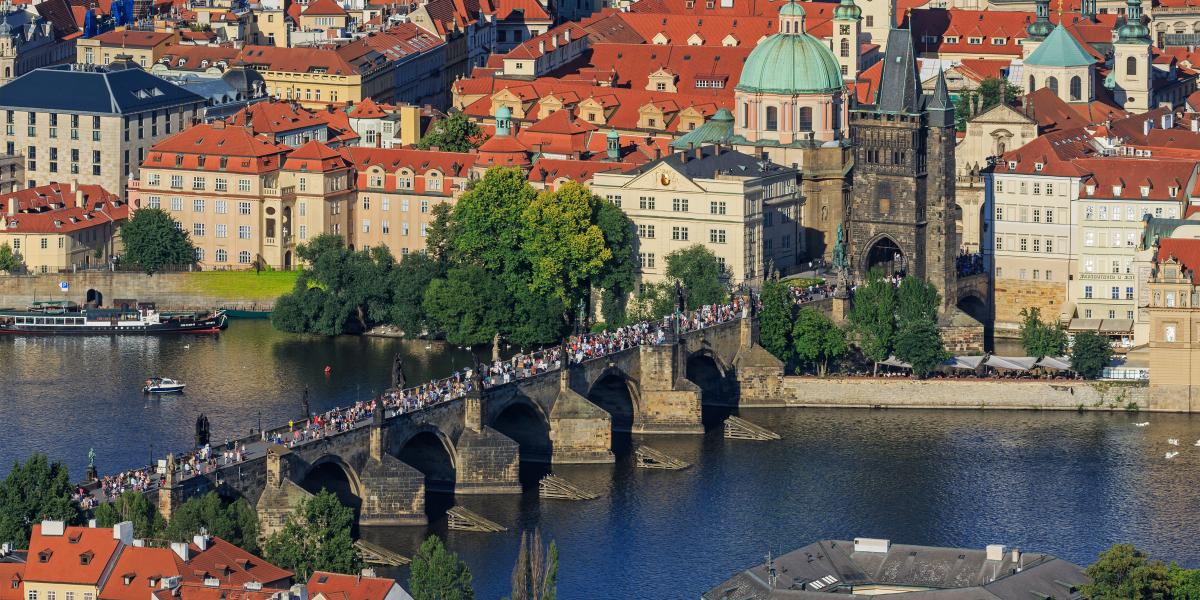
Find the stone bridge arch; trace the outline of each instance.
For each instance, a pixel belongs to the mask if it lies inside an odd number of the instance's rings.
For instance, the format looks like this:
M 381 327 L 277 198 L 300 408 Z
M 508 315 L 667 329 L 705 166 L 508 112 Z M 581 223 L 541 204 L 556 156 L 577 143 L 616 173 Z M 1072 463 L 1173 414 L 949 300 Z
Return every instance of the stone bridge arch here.
M 602 409 L 610 415 L 613 432 L 627 433 L 632 431 L 641 412 L 642 402 L 640 384 L 636 379 L 615 365 L 609 364 L 593 376 L 588 383 L 586 397 L 588 401 Z
M 427 486 L 432 482 L 436 483 L 435 487 L 449 487 L 452 492 L 459 461 L 455 443 L 444 431 L 432 424 L 421 424 L 410 429 L 403 435 L 395 436 L 390 445 L 389 454 L 421 472 L 425 477 Z
M 355 509 L 357 515 L 361 507 L 365 495 L 363 482 L 359 472 L 340 455 L 332 454 L 324 454 L 308 464 L 304 470 L 302 476 L 296 479 L 301 488 L 312 494 L 316 494 L 325 489 L 335 494 L 342 503 Z
M 518 389 L 515 393 L 501 398 L 496 402 L 488 404 L 487 411 L 491 416 L 486 421 L 489 426 L 518 444 L 519 448 L 519 458 L 521 462 L 550 462 L 553 452 L 551 440 L 551 422 L 546 408 Z

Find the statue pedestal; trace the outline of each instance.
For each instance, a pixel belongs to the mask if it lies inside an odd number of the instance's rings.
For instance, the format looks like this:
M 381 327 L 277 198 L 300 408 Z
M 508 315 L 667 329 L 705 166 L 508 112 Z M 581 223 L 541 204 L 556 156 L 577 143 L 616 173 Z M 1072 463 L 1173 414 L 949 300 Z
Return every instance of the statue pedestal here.
M 97 470 L 94 464 L 90 464 L 87 469 L 86 474 L 86 481 L 93 482 L 98 480 L 98 475 Z

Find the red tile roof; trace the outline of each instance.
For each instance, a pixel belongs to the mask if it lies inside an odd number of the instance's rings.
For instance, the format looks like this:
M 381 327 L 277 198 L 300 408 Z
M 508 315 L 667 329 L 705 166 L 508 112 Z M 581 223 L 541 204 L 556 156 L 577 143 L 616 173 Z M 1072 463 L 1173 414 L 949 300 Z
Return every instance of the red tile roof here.
M 26 582 L 63 583 L 98 586 L 101 582 L 105 569 L 120 545 L 111 528 L 66 527 L 63 535 L 42 535 L 43 524 L 34 524 L 30 540 L 28 560 L 25 571 Z
M 78 189 L 82 194 L 82 206 L 76 206 L 76 195 L 69 185 L 53 183 L 10 193 L 0 196 L 0 230 L 7 232 L 34 233 L 68 233 L 126 220 L 129 214 L 129 206 L 116 195 L 108 192 L 98 185 L 79 185 Z M 15 203 L 16 214 L 8 215 L 8 209 Z M 106 529 L 110 538 L 112 533 L 111 529 Z
M 1021 11 L 920 8 L 911 11 L 910 17 L 916 53 L 950 53 L 983 54 L 1013 57 L 1023 56 L 1020 41 L 1027 37 L 1026 26 L 1035 19 L 1034 12 Z M 1111 44 L 1111 33 L 1117 15 L 1098 15 L 1099 23 L 1067 21 L 1066 28 L 1099 62 L 1105 56 L 1090 45 L 1097 43 Z M 1050 16 L 1051 23 L 1057 23 L 1060 17 L 1055 13 Z M 970 44 L 971 38 L 979 38 L 980 44 Z M 952 43 L 945 40 L 947 36 L 956 38 Z
M 278 170 L 284 154 L 291 150 L 288 146 L 277 144 L 262 136 L 257 136 L 246 127 L 228 126 L 219 122 L 211 124 L 198 124 L 161 141 L 152 148 L 142 166 L 152 168 L 164 168 L 239 173 L 260 173 Z M 227 157 L 231 159 L 222 164 L 220 157 Z M 204 165 L 200 164 L 200 156 L 205 157 Z
M 267 70 L 297 73 L 310 73 L 323 71 L 330 75 L 347 76 L 358 74 L 358 70 L 337 52 L 331 49 L 299 47 L 287 48 L 268 46 L 246 45 L 238 57 L 250 66 L 263 65 Z
M 321 571 L 315 571 L 308 582 L 308 590 L 311 597 L 321 593 L 330 600 L 384 600 L 392 589 L 398 585 L 394 579 L 338 574 Z
M 189 45 L 173 45 L 161 55 L 158 62 L 164 64 L 174 70 L 202 70 L 214 66 L 219 62 L 224 62 L 228 65 L 232 65 L 239 53 L 239 49 L 219 46 Z
M 0 562 L 0 600 L 25 600 L 24 591 L 24 575 L 25 565 L 22 563 L 8 562 Z
M 1197 162 L 1193 160 L 1155 159 L 1128 157 L 1082 158 L 1075 163 L 1080 169 L 1089 174 L 1080 196 L 1091 198 L 1118 198 L 1128 200 L 1167 201 L 1172 200 L 1183 202 L 1186 192 L 1196 170 Z M 1089 194 L 1087 189 L 1088 185 L 1094 185 L 1094 191 Z M 1142 195 L 1142 186 L 1148 187 L 1148 194 Z M 1119 196 L 1115 194 L 1115 187 L 1122 188 Z M 1173 186 L 1176 192 L 1173 198 L 1170 193 Z
M 368 188 L 368 171 L 376 167 L 384 171 L 383 189 L 387 191 L 398 191 L 396 175 L 401 169 L 410 169 L 415 175 L 411 192 L 417 194 L 436 193 L 448 195 L 452 192 L 449 186 L 443 184 L 439 190 L 427 190 L 425 176 L 434 171 L 444 177 L 455 178 L 462 180 L 468 176 L 468 171 L 478 160 L 478 154 L 431 151 L 406 148 L 393 148 L 389 149 L 358 147 L 348 147 L 341 152 L 357 169 L 358 189 Z
M 247 106 L 230 118 L 230 125 L 243 127 L 249 125 L 254 133 L 262 133 L 279 134 L 327 124 L 316 112 L 300 106 L 294 102 L 276 101 L 270 102 L 260 102 Z
M 1174 259 L 1188 271 L 1193 284 L 1200 284 L 1200 239 L 1180 238 L 1165 238 L 1158 240 L 1159 247 L 1156 256 L 1156 262 L 1160 263 Z
M 340 153 L 321 142 L 316 140 L 312 140 L 290 153 L 284 164 L 285 168 L 291 170 L 300 170 L 314 172 L 326 172 L 345 168 L 349 166 L 348 162 Z
M 348 14 L 338 3 L 333 0 L 312 0 L 304 9 L 301 14 L 305 16 L 324 16 L 328 15 L 337 16 L 345 16 Z
M 100 600 L 146 600 L 149 590 L 159 589 L 161 580 L 182 574 L 184 567 L 181 558 L 168 548 L 128 547 L 123 549 L 106 583 L 100 592 Z
M 173 590 L 158 590 L 153 592 L 153 598 L 157 600 L 269 600 L 280 590 L 246 590 L 238 585 L 207 586 L 201 583 L 185 582 Z
M 118 31 L 112 30 L 93 37 L 92 39 L 99 41 L 101 45 L 111 47 L 116 46 L 134 48 L 152 48 L 172 38 L 175 34 L 162 32 L 139 30 L 124 30 Z
M 288 585 L 293 574 L 218 537 L 210 536 L 208 540 L 208 547 L 202 550 L 194 544 L 189 544 L 191 556 L 182 575 L 184 582 L 195 583 L 202 583 L 205 578 L 215 578 L 228 585 L 243 587 L 246 583 L 260 583 L 265 587 L 281 588 Z
M 1020 148 L 1005 153 L 993 169 L 996 174 L 1018 174 L 1052 176 L 1080 177 L 1086 174 L 1076 161 L 1080 159 L 1097 155 L 1092 138 L 1082 127 L 1068 130 L 1058 131 L 1040 136 Z
M 527 23 L 543 21 L 552 22 L 552 18 L 544 6 L 537 0 L 494 0 L 496 18 L 500 20 L 519 21 Z
M 349 118 L 366 119 L 373 119 L 386 117 L 389 113 L 373 100 L 368 97 L 363 100 L 352 108 L 348 113 Z

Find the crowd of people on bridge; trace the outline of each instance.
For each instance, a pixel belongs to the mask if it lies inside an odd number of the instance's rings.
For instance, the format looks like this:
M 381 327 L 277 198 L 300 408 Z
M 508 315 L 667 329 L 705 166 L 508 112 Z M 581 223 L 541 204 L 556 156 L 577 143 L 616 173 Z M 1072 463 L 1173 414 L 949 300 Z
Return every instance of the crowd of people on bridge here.
M 985 272 L 985 266 L 982 253 L 969 253 L 963 249 L 956 258 L 956 269 L 958 277 L 965 277 L 973 275 L 980 274 Z
M 674 333 L 686 333 L 741 318 L 748 308 L 743 297 L 734 296 L 729 303 L 703 306 L 693 311 L 677 312 L 657 320 L 631 324 L 606 331 L 570 336 L 559 346 L 457 370 L 448 377 L 401 390 L 388 390 L 377 399 L 356 401 L 353 405 L 334 408 L 283 428 L 259 431 L 260 441 L 294 447 L 362 426 L 374 419 L 378 404 L 382 404 L 387 416 L 413 412 L 463 397 L 478 388 L 487 389 L 561 368 L 564 351 L 569 364 L 574 365 L 640 346 L 666 343 Z M 199 449 L 178 455 L 173 462 L 179 480 L 207 473 L 254 457 L 247 446 L 254 438 L 234 441 L 228 439 L 223 450 L 207 444 Z M 78 488 L 75 499 L 84 509 L 93 507 L 103 498 L 114 498 L 126 491 L 146 491 L 156 488 L 164 477 L 161 468 L 148 466 L 103 477 L 93 489 Z

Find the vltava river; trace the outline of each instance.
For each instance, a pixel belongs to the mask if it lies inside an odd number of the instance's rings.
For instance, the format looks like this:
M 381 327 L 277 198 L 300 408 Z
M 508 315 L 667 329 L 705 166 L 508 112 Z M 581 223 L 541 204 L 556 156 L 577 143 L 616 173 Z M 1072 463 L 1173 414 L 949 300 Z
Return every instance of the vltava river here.
M 694 465 L 675 472 L 635 469 L 626 454 L 615 466 L 555 467 L 555 473 L 602 495 L 590 502 L 540 501 L 534 489 L 521 496 L 459 497 L 461 503 L 510 528 L 507 534 L 447 532 L 442 521 L 430 526 L 470 563 L 480 599 L 492 600 L 506 594 L 521 528 L 539 527 L 561 547 L 560 597 L 568 599 L 693 599 L 737 570 L 820 538 L 884 537 L 900 542 L 974 547 L 1002 543 L 1086 563 L 1114 542 L 1131 542 L 1158 557 L 1200 567 L 1200 490 L 1194 483 L 1200 464 L 1200 418 L 1177 415 L 1078 414 L 1074 412 L 795 410 L 746 410 L 742 416 L 784 435 L 781 442 L 724 441 L 717 430 L 705 436 L 648 438 L 647 443 Z M 470 364 L 466 351 L 418 342 L 349 337 L 330 339 L 277 333 L 264 321 L 236 321 L 220 336 L 146 338 L 0 337 L 0 464 L 8 465 L 38 450 L 67 462 L 74 476 L 83 475 L 88 448 L 95 447 L 102 473 L 143 464 L 151 454 L 190 446 L 197 414 L 208 414 L 215 439 L 248 432 L 260 416 L 268 426 L 302 415 L 301 394 L 306 385 L 315 412 L 386 387 L 393 353 L 403 352 L 410 383 Z M 426 528 L 364 529 L 363 536 L 409 555 Z M 185 396 L 146 400 L 139 391 L 142 380 L 151 375 L 173 376 L 189 384 Z M 1163 458 L 1168 447 L 1182 452 L 1173 461 Z M 1167 438 L 1180 438 L 1180 448 L 1167 446 Z M 536 469 L 527 469 L 528 481 L 536 480 Z

